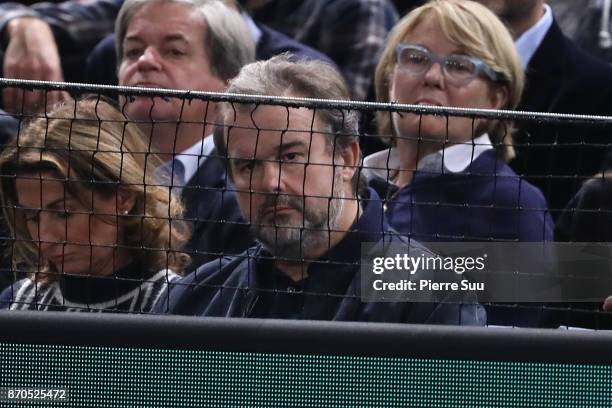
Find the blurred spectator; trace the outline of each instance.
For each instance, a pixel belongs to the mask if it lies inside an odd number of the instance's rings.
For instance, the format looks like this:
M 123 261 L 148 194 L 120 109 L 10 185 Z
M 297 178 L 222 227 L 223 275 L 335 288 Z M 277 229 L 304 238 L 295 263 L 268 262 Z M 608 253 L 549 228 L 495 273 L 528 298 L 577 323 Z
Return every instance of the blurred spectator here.
M 393 148 L 367 157 L 363 164 L 371 184 L 387 199 L 387 214 L 390 224 L 401 233 L 422 241 L 493 240 L 545 241 L 553 240 L 553 226 L 544 197 L 538 189 L 521 179 L 506 163 L 514 154 L 509 128 L 511 124 L 494 120 L 422 114 L 394 113 L 381 112 L 379 116 L 379 135 L 392 135 Z M 501 22 L 488 10 L 479 4 L 457 0 L 434 0 L 408 14 L 393 30 L 376 71 L 377 99 L 382 102 L 487 109 L 513 109 L 520 100 L 524 77 L 522 68 L 511 37 Z
M 30 7 L 23 4 L 12 2 L 0 2 L 0 30 L 2 34 L 4 48 L 3 63 L 3 77 L 55 81 L 67 79 L 73 81 L 82 81 L 86 56 L 95 44 L 108 33 L 112 32 L 114 17 L 119 7 L 116 0 L 95 0 L 86 2 L 75 0 L 59 3 L 44 2 L 35 4 Z M 14 88 L 7 88 L 2 91 L 3 106 L 7 111 L 17 113 L 23 110 L 27 113 L 40 111 L 45 108 L 45 102 L 49 105 L 66 98 L 67 94 L 56 92 L 27 92 Z M 87 24 L 93 20 L 96 24 Z M 108 18 L 110 12 L 112 17 Z
M 358 166 L 360 154 L 356 113 L 347 111 L 311 110 L 275 106 L 223 104 L 221 114 L 223 128 L 214 135 L 218 151 L 227 153 L 229 174 L 235 184 L 241 211 L 250 222 L 259 244 L 240 255 L 209 263 L 173 286 L 156 311 L 167 313 L 212 316 L 396 322 L 483 325 L 486 317 L 472 294 L 447 291 L 430 295 L 426 302 L 361 302 L 361 243 L 398 244 L 409 254 L 431 254 L 420 245 L 399 236 L 388 228 L 379 198 L 373 190 L 360 191 Z M 269 60 L 248 65 L 230 82 L 229 91 L 234 93 L 333 99 L 348 99 L 348 90 L 339 74 L 329 66 L 315 61 L 293 64 L 280 56 Z M 433 277 L 432 271 L 418 270 L 418 278 Z
M 289 36 L 326 54 L 337 64 L 348 83 L 352 99 L 361 100 L 367 99 L 373 80 L 373 73 L 388 32 L 397 20 L 397 13 L 390 0 L 241 0 L 242 4 L 250 11 L 256 21 L 263 23 Z
M 609 244 L 612 240 L 612 173 L 608 170 L 587 180 L 561 213 L 557 222 L 556 237 L 557 241 L 575 242 L 580 244 L 584 243 L 596 243 L 601 242 Z M 595 314 L 581 316 L 580 310 L 586 310 L 597 311 L 603 309 L 612 312 L 612 296 L 603 302 L 583 302 L 570 304 L 563 317 L 566 320 L 571 318 L 578 325 L 589 327 L 603 328 L 603 322 L 600 316 Z M 584 276 L 594 279 L 600 278 L 599 272 L 589 268 L 585 268 L 580 272 Z M 595 244 L 592 249 L 593 253 L 603 250 L 605 254 L 609 254 L 609 248 L 601 247 Z M 606 329 L 612 328 L 609 318 Z M 600 285 L 608 285 L 603 280 Z M 604 277 L 610 279 L 609 275 Z
M 399 16 L 403 16 L 415 8 L 420 6 L 424 4 L 427 0 L 393 0 L 393 4 L 394 4 L 399 14 Z
M 541 0 L 520 1 L 512 0 L 477 0 L 489 7 L 505 21 L 513 35 L 523 63 L 526 68 L 526 88 L 517 110 L 594 115 L 610 115 L 612 111 L 612 68 L 582 50 L 562 33 L 552 14 L 550 7 Z M 548 201 L 553 217 L 557 216 L 557 210 L 562 209 L 579 188 L 582 181 L 599 171 L 606 148 L 610 142 L 610 130 L 582 125 L 555 124 L 536 121 L 521 121 L 516 123 L 519 130 L 515 135 L 516 158 L 511 164 L 514 169 L 542 190 Z
M 612 295 L 605 299 L 603 306 L 603 309 L 608 312 L 612 312 Z
M 548 0 L 548 3 L 551 7 L 554 13 L 558 23 L 564 33 L 583 49 L 587 50 L 593 55 L 609 63 L 612 62 L 612 37 L 610 31 L 610 24 L 611 18 L 610 8 L 611 4 L 610 0 L 584 0 L 580 1 L 572 0 Z
M 5 39 L 4 73 L 6 77 L 15 78 L 61 81 L 65 78 L 69 80 L 82 82 L 86 79 L 93 83 L 116 84 L 116 60 L 113 38 L 108 38 L 96 48 L 96 52 L 89 57 L 87 69 L 83 69 L 86 58 L 94 47 L 108 35 L 112 33 L 114 21 L 124 0 L 70 0 L 55 4 L 44 2 L 28 7 L 18 3 L 9 2 L 0 4 L 0 28 Z M 288 37 L 262 24 L 254 22 L 247 14 L 242 14 L 257 45 L 257 58 L 264 59 L 283 52 L 293 52 L 296 56 L 330 61 L 327 56 Z M 12 112 L 20 112 L 22 105 L 22 99 L 26 98 L 24 105 L 27 112 L 38 111 L 44 107 L 44 94 L 40 92 L 24 92 L 13 89 L 5 89 L 3 93 L 3 102 L 5 107 Z M 65 94 L 55 92 L 47 95 L 47 102 L 52 103 L 65 97 Z M 232 7 L 236 6 L 235 0 L 224 0 Z
M 556 237 L 559 241 L 580 242 L 612 242 L 612 173 L 605 172 L 586 181 L 561 214 L 557 223 Z
M 242 16 L 248 26 L 256 46 L 256 59 L 263 60 L 282 53 L 289 52 L 297 58 L 315 59 L 333 63 L 327 56 L 314 49 L 309 47 L 294 40 L 283 34 L 255 21 L 244 11 Z M 116 85 L 117 81 L 115 37 L 113 33 L 107 37 L 97 45 L 87 59 L 86 78 L 89 83 L 99 84 Z M 239 10 L 238 4 L 233 0 L 224 0 L 228 5 Z
M 119 84 L 123 86 L 146 87 L 218 92 L 223 91 L 229 79 L 235 76 L 243 65 L 254 60 L 254 44 L 247 26 L 239 14 L 218 0 L 125 0 L 117 19 L 116 26 L 116 43 L 119 59 Z M 217 158 L 211 133 L 217 114 L 216 104 L 206 101 L 142 96 L 133 98 L 120 98 L 122 110 L 130 120 L 136 121 L 154 149 L 161 154 L 166 163 L 164 169 L 172 175 L 168 179 L 180 193 L 186 207 L 185 216 L 192 231 L 192 238 L 185 248 L 192 254 L 192 267 L 226 254 L 241 252 L 251 243 L 247 225 L 241 219 L 232 186 L 228 185 L 225 169 Z
M 124 116 L 113 107 L 100 100 L 88 100 L 57 107 L 48 114 L 50 118 L 37 118 L 20 131 L 18 148 L 14 143 L 0 155 L 1 191 L 3 209 L 15 239 L 13 257 L 14 264 L 29 269 L 30 277 L 19 281 L 0 295 L 0 307 L 13 309 L 87 311 L 108 311 L 149 312 L 157 298 L 170 281 L 176 280 L 189 258 L 177 251 L 187 237 L 187 229 L 179 220 L 182 209 L 177 199 L 170 200 L 167 188 L 153 185 L 153 156 L 147 155 L 144 138 L 135 126 L 127 124 Z
M 7 223 L 1 211 L 0 213 L 0 292 L 6 287 L 15 281 L 15 275 L 11 265 L 11 257 L 12 243 Z M 19 123 L 16 119 L 9 115 L 5 112 L 0 110 L 0 154 L 12 138 L 17 134 Z

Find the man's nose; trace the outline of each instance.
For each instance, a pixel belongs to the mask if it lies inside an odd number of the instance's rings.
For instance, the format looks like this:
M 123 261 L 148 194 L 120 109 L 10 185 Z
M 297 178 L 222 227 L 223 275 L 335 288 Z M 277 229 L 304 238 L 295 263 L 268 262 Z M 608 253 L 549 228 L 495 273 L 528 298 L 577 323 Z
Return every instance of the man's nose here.
M 138 59 L 138 68 L 141 70 L 161 69 L 161 56 L 154 47 L 149 46 L 143 52 Z
M 284 187 L 283 172 L 281 164 L 278 160 L 269 160 L 262 164 L 262 172 L 260 182 L 263 192 L 279 192 L 284 191 Z

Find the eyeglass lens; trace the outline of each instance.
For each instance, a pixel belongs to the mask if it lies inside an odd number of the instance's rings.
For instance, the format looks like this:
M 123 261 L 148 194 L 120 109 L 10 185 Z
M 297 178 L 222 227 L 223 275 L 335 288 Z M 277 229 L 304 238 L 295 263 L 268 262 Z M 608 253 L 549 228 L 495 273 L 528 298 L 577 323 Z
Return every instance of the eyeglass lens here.
M 400 51 L 398 58 L 398 64 L 402 68 L 414 74 L 424 74 L 436 62 L 441 63 L 445 77 L 450 82 L 457 85 L 461 84 L 465 84 L 473 79 L 477 76 L 477 66 L 467 57 L 459 55 L 450 55 L 445 57 L 441 57 L 423 50 L 412 48 L 406 48 Z

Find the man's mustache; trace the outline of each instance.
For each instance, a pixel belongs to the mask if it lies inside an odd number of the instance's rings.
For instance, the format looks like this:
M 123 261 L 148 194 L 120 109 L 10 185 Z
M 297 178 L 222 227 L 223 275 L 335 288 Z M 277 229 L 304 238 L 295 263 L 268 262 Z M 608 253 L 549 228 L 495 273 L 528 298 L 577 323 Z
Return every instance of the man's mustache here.
M 304 206 L 302 198 L 286 195 L 268 195 L 264 200 L 258 211 L 257 215 L 258 215 L 257 219 L 260 219 L 271 212 L 274 214 L 275 207 L 288 207 L 296 210 L 303 213 Z

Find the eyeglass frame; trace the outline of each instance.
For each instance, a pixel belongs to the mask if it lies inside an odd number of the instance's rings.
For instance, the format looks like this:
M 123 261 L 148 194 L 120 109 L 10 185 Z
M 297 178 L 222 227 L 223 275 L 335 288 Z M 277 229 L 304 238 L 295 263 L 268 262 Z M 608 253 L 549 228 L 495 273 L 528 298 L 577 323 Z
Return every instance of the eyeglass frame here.
M 460 85 L 464 86 L 468 84 L 481 74 L 483 74 L 489 79 L 494 82 L 508 82 L 507 77 L 503 73 L 496 71 L 479 58 L 463 54 L 458 54 L 454 53 L 446 56 L 441 56 L 430 51 L 426 48 L 417 44 L 411 43 L 399 43 L 396 47 L 396 57 L 395 61 L 397 66 L 401 66 L 400 61 L 400 57 L 403 51 L 407 49 L 414 49 L 423 52 L 428 55 L 431 64 L 421 73 L 424 74 L 436 63 L 440 64 L 443 74 L 446 79 L 445 62 L 452 56 L 459 56 L 468 60 L 473 63 L 476 69 L 476 75 L 467 82 Z

